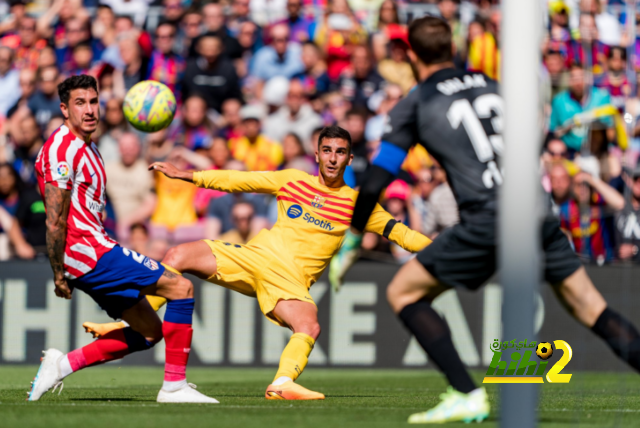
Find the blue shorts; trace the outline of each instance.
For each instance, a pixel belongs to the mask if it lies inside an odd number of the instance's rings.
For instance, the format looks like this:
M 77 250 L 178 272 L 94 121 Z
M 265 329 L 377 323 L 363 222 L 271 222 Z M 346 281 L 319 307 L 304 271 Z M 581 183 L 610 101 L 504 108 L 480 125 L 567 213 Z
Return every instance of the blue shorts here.
M 112 250 L 102 256 L 93 270 L 79 278 L 69 281 L 70 286 L 81 290 L 90 295 L 99 306 L 111 317 L 115 319 L 121 318 L 122 312 L 138 303 L 144 296 L 139 295 L 141 290 L 156 283 L 165 271 L 164 265 L 145 256 L 116 245 Z

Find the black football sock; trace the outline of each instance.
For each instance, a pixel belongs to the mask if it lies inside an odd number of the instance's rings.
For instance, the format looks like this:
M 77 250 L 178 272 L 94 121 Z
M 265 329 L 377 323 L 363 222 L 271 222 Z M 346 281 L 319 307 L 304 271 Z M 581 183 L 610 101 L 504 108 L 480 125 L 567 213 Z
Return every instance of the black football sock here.
M 640 372 L 640 335 L 634 326 L 627 320 L 619 314 L 607 307 L 602 313 L 591 330 L 596 334 L 606 341 L 609 346 L 621 359 L 625 361 L 636 370 Z
M 463 393 L 468 393 L 477 389 L 460 358 L 453 344 L 450 331 L 447 324 L 431 306 L 429 302 L 423 300 L 406 306 L 399 314 L 399 318 L 403 321 L 405 325 L 416 338 L 421 346 L 432 360 L 444 373 L 452 387 Z

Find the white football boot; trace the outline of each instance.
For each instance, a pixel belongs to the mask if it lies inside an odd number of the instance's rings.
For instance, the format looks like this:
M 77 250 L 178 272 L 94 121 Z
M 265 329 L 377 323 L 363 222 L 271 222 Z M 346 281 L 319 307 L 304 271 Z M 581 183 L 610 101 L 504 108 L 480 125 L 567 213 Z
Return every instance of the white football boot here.
M 439 395 L 442 401 L 435 407 L 428 411 L 411 415 L 408 421 L 411 424 L 437 424 L 458 421 L 463 421 L 467 423 L 474 421 L 481 422 L 489 417 L 490 407 L 488 397 L 484 388 L 477 389 L 468 394 L 464 394 L 449 387 L 446 393 Z
M 37 401 L 48 391 L 53 388 L 54 390 L 60 385 L 60 392 L 62 392 L 63 384 L 58 365 L 59 360 L 65 355 L 62 352 L 56 349 L 51 348 L 43 352 L 44 356 L 41 359 L 41 364 L 35 378 L 31 383 L 32 385 L 31 390 L 28 394 L 28 401 Z
M 220 402 L 215 399 L 207 396 L 201 393 L 196 390 L 196 385 L 189 383 L 182 388 L 175 391 L 168 391 L 161 389 L 157 397 L 157 402 L 164 403 L 199 403 L 216 404 Z

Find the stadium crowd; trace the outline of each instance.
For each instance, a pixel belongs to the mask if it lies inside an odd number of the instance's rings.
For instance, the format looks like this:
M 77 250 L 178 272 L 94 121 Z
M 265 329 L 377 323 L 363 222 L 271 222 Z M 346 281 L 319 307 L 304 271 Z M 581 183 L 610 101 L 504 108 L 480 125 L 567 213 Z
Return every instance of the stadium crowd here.
M 171 245 L 207 237 L 242 244 L 276 221 L 276 202 L 265 195 L 226 194 L 171 180 L 146 170 L 150 161 L 170 161 L 180 168 L 270 171 L 292 167 L 316 174 L 314 147 L 321 127 L 336 123 L 351 132 L 354 157 L 346 182 L 355 188 L 361 182 L 380 143 L 387 114 L 416 84 L 407 53 L 407 21 L 428 13 L 448 21 L 453 29 L 456 65 L 500 79 L 500 6 L 497 0 L 425 0 L 421 2 L 386 0 L 224 0 L 217 2 L 189 0 L 0 0 L 0 95 L 0 259 L 45 257 L 45 209 L 35 186 L 34 161 L 43 142 L 62 122 L 56 85 L 68 75 L 91 74 L 99 81 L 102 122 L 95 140 L 106 163 L 108 204 L 104 214 L 109 233 L 134 250 L 160 260 Z M 640 126 L 636 126 L 624 152 L 624 126 L 640 114 L 636 77 L 640 67 L 640 54 L 628 68 L 627 53 L 640 51 L 640 38 L 630 40 L 624 4 L 621 0 L 541 1 L 548 11 L 542 54 L 548 132 L 540 159 L 542 184 L 550 192 L 564 229 L 583 259 L 600 264 L 621 260 L 640 261 L 640 168 L 635 167 L 640 147 Z M 396 219 L 431 237 L 458 221 L 457 207 L 444 172 L 422 147 L 412 149 L 399 178 L 388 187 L 382 204 Z M 128 125 L 121 108 L 127 89 L 146 79 L 161 81 L 173 90 L 180 105 L 170 128 L 153 134 L 140 133 Z M 362 244 L 371 258 L 404 261 L 411 255 L 371 233 Z M 584 119 L 594 108 L 613 106 L 614 113 Z

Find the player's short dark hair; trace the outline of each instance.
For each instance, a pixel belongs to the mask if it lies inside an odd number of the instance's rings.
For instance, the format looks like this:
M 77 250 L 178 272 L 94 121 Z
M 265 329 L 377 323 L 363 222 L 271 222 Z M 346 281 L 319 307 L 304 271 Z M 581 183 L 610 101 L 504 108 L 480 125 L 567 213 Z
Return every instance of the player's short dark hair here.
M 452 46 L 452 33 L 449 24 L 442 19 L 430 16 L 425 17 L 414 20 L 409 27 L 409 33 L 408 37 L 411 48 L 422 62 L 427 65 L 438 64 L 452 61 L 453 57 Z
M 331 126 L 327 126 L 322 129 L 318 138 L 318 148 L 324 139 L 342 139 L 347 141 L 348 149 L 350 154 L 352 145 L 351 137 L 348 131 L 336 125 Z
M 70 94 L 72 90 L 79 89 L 93 89 L 98 92 L 96 79 L 91 76 L 82 74 L 84 75 L 79 75 L 70 77 L 66 79 L 58 85 L 58 91 L 59 97 L 62 103 L 68 104 L 70 98 Z

